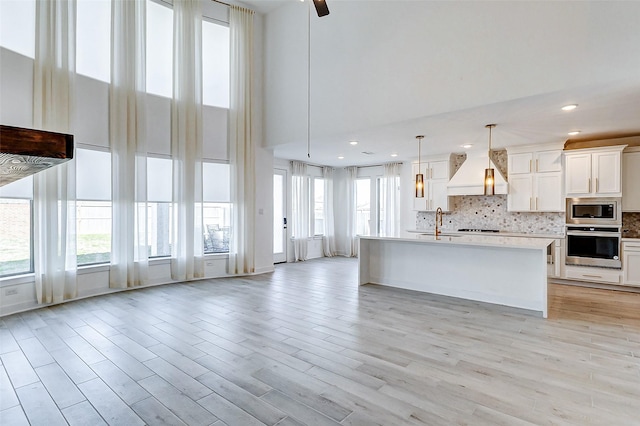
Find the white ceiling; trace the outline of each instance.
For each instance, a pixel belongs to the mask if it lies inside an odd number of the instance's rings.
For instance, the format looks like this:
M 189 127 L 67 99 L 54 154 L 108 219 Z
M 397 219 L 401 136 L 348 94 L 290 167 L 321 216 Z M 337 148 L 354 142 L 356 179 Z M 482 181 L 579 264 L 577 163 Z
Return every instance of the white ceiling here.
M 449 110 L 443 106 L 452 104 L 443 98 L 440 111 L 436 109 L 425 115 L 395 116 L 391 123 L 378 119 L 369 120 L 368 125 L 345 130 L 345 126 L 332 128 L 331 120 L 322 122 L 322 130 L 314 129 L 314 124 L 318 123 L 313 114 L 323 116 L 331 113 L 330 107 L 320 105 L 311 98 L 312 109 L 310 150 L 311 158 L 307 157 L 307 138 L 273 144 L 275 157 L 305 161 L 315 164 L 338 166 L 379 164 L 392 161 L 410 161 L 417 157 L 416 134 L 426 135 L 422 145 L 423 155 L 465 151 L 463 144 L 473 144 L 473 149 L 487 149 L 488 133 L 484 126 L 489 123 L 498 124 L 493 134 L 494 148 L 535 143 L 560 142 L 570 139 L 596 138 L 602 135 L 618 135 L 640 134 L 640 68 L 636 73 L 637 77 L 594 82 L 576 77 L 580 82 L 574 87 L 567 86 L 552 92 L 541 90 L 554 84 L 542 84 L 547 78 L 542 67 L 538 76 L 541 83 L 529 92 L 538 94 L 490 104 L 483 104 L 469 108 Z M 283 6 L 296 0 L 282 1 L 245 1 L 261 13 L 283 15 Z M 327 0 L 332 14 L 341 13 L 336 0 Z M 566 112 L 560 109 L 564 104 L 579 104 L 577 110 Z M 336 40 L 322 40 L 329 45 L 342 44 L 341 35 L 336 34 Z M 357 34 L 359 23 L 355 22 L 350 35 L 367 38 L 366 34 Z M 348 109 L 359 104 L 350 105 L 350 99 L 344 99 L 344 105 L 335 106 Z M 297 116 L 296 125 L 303 127 L 306 136 L 306 121 L 300 125 L 301 117 Z M 581 130 L 578 136 L 567 136 L 568 131 Z M 403 105 L 388 105 L 389 110 L 401 109 Z M 360 142 L 355 146 L 348 144 L 352 139 Z M 437 106 L 439 99 L 429 100 Z M 616 64 L 610 65 L 614 75 Z M 366 2 L 359 2 L 365 8 Z M 398 157 L 391 157 L 394 152 Z

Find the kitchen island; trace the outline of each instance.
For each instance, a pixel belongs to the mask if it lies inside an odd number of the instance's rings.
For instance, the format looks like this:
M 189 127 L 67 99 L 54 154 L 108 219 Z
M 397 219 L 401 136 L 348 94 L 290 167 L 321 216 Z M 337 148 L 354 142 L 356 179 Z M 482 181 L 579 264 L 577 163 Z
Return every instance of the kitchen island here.
M 359 266 L 359 284 L 376 284 L 521 308 L 541 312 L 543 317 L 547 318 L 547 248 L 555 240 L 542 238 L 504 237 L 474 235 L 438 236 L 422 234 L 412 238 L 360 237 Z

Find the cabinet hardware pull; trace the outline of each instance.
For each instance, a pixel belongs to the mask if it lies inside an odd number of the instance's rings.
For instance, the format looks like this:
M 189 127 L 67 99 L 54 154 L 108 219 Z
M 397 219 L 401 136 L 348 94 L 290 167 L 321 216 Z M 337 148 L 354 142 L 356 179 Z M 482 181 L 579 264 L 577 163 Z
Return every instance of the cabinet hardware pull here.
M 602 276 L 595 275 L 583 274 L 584 277 L 598 278 L 602 278 Z
M 529 172 L 532 172 L 532 161 L 534 160 L 530 159 L 529 166 Z
M 596 185 L 596 191 L 594 192 L 598 192 L 599 190 L 599 179 L 597 178 L 595 179 Z
M 536 169 L 535 169 L 537 173 L 539 170 L 539 159 L 536 159 Z
M 538 197 L 535 197 L 535 210 L 538 210 Z
M 588 178 L 588 192 L 591 192 L 591 178 Z
M 533 210 L 533 200 L 531 196 L 530 199 L 530 210 Z

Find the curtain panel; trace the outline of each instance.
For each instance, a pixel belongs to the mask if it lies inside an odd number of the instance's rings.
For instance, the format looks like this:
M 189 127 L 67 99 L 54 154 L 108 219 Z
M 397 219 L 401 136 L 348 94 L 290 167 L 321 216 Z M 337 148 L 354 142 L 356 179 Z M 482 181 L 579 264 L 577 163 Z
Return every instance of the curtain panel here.
M 173 50 L 173 95 L 171 113 L 171 149 L 173 164 L 173 188 L 172 199 L 174 232 L 172 236 L 171 257 L 171 274 L 173 280 L 188 280 L 204 276 L 202 209 L 202 36 L 202 13 L 200 0 L 175 0 L 173 11 L 174 21 Z
M 334 169 L 330 167 L 323 167 L 322 172 L 324 183 L 324 198 L 323 202 L 324 210 L 323 251 L 324 256 L 331 257 L 336 254 L 336 241 L 334 221 Z
M 38 173 L 34 177 L 34 265 L 37 303 L 57 303 L 76 297 L 77 289 L 75 178 L 75 159 Z M 36 5 L 36 33 L 33 86 L 33 124 L 35 128 L 57 132 L 72 133 L 72 121 L 74 114 L 75 37 L 76 1 L 48 0 L 37 0 Z
M 250 274 L 255 272 L 255 199 L 256 195 L 255 152 L 252 129 L 253 125 L 252 105 L 253 89 L 253 24 L 254 12 L 231 4 L 230 9 L 230 95 L 229 128 L 231 181 L 232 222 L 230 239 L 229 274 Z
M 347 222 L 346 233 L 348 242 L 346 256 L 351 257 L 357 257 L 358 255 L 359 243 L 357 235 L 357 221 L 356 217 L 357 213 L 356 202 L 356 184 L 358 168 L 355 166 L 346 167 L 346 186 L 347 202 L 345 210 Z
M 307 164 L 297 161 L 291 161 L 292 173 L 292 235 L 294 246 L 294 261 L 303 261 L 307 259 L 308 250 L 309 228 L 310 207 L 309 190 L 309 178 L 307 174 Z
M 393 237 L 398 237 L 400 234 L 400 176 L 402 163 L 391 163 L 383 165 L 383 175 L 381 189 L 382 196 L 381 205 L 384 210 L 384 222 L 381 228 L 382 236 Z
M 111 54 L 111 76 L 109 110 L 109 134 L 112 157 L 112 240 L 110 275 L 110 287 L 116 289 L 148 284 L 148 265 L 146 197 L 146 84 L 146 0 L 112 1 Z

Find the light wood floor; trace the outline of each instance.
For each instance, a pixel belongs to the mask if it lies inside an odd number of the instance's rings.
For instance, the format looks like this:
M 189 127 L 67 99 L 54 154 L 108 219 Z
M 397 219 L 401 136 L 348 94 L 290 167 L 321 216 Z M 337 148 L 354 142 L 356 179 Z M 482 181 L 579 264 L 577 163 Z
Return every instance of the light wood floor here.
M 612 322 L 594 323 L 581 317 L 546 320 L 521 310 L 376 286 L 356 287 L 357 261 L 338 257 L 277 266 L 275 273 L 248 278 L 208 280 L 189 284 L 164 286 L 98 297 L 2 318 L 0 324 L 0 424 L 97 424 L 282 425 L 543 425 L 640 425 L 640 326 Z

